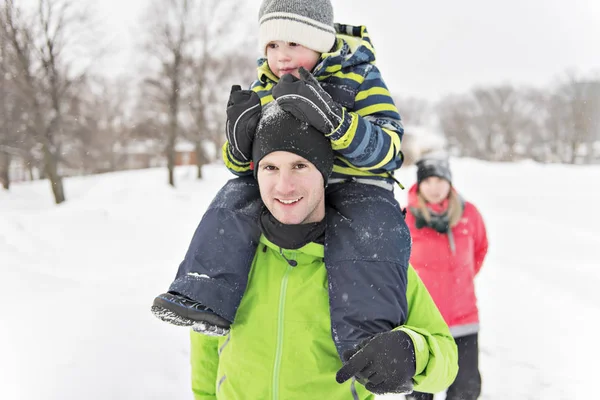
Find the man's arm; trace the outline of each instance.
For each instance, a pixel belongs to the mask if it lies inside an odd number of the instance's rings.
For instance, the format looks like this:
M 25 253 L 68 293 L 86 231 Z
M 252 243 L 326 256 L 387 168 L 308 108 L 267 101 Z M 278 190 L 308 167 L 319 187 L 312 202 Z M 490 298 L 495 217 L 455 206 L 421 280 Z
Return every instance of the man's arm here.
M 216 388 L 218 365 L 219 362 L 218 349 L 219 338 L 205 335 L 191 331 L 191 361 L 192 383 L 192 388 L 195 400 L 216 400 Z
M 448 327 L 425 286 L 413 268 L 409 265 L 408 276 L 407 300 L 409 307 L 407 320 L 405 325 L 395 328 L 406 332 L 411 338 L 415 347 L 416 370 L 414 378 L 414 390 L 419 392 L 436 393 L 444 390 L 452 384 L 458 371 L 458 358 L 457 347 Z
M 402 325 L 389 332 L 380 333 L 364 341 L 355 349 L 346 351 L 343 356 L 345 363 L 336 375 L 337 382 L 342 383 L 354 376 L 358 381 L 365 385 L 366 389 L 376 394 L 403 393 L 413 390 L 421 392 L 434 393 L 444 390 L 453 382 L 458 371 L 458 359 L 457 348 L 447 326 L 425 287 L 412 267 L 409 267 L 407 297 L 409 307 L 406 325 Z

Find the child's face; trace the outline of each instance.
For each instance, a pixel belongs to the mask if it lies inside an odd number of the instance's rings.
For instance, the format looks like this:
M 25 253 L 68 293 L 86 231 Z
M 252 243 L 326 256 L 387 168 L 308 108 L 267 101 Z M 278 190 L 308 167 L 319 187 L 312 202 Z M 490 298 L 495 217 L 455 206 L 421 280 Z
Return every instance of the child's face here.
M 292 74 L 299 79 L 298 67 L 303 67 L 310 72 L 316 65 L 320 58 L 320 54 L 299 44 L 291 42 L 273 41 L 268 44 L 266 51 L 268 65 L 271 71 L 279 78 L 286 74 Z

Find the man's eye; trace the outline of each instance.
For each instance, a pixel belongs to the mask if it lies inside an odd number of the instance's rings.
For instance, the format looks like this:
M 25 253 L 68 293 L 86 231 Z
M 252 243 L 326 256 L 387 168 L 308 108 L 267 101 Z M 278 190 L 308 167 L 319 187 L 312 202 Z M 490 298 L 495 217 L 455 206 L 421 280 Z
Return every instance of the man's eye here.
M 263 169 L 268 171 L 272 171 L 276 169 L 275 167 L 271 165 L 268 165 L 263 168 Z
M 303 169 L 307 167 L 307 165 L 305 164 L 296 164 L 296 169 Z

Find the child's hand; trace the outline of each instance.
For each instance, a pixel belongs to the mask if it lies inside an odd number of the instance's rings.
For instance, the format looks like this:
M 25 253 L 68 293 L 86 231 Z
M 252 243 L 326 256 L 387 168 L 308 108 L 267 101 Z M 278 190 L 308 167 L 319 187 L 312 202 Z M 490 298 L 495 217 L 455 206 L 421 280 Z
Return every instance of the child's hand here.
M 229 146 L 229 149 L 233 156 L 242 161 L 250 161 L 252 157 L 252 145 L 255 133 L 262 111 L 260 99 L 258 95 L 252 90 L 241 90 L 240 85 L 233 85 L 227 105 L 227 109 L 226 134 Z
M 327 135 L 331 134 L 341 123 L 343 119 L 343 110 L 319 84 L 317 80 L 305 69 L 302 66 L 299 70 L 300 80 L 289 74 L 284 75 L 273 89 L 272 94 L 281 108 L 291 113 L 297 118 L 310 124 L 317 129 Z

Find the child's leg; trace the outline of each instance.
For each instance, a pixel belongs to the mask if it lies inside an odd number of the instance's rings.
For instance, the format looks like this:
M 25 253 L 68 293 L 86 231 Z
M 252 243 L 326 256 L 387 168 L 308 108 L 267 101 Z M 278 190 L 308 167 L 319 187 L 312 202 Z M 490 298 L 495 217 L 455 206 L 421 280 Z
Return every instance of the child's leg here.
M 326 192 L 327 210 L 327 225 L 325 243 L 325 262 L 328 274 L 332 325 L 332 334 L 340 356 L 346 350 L 351 349 L 359 343 L 377 333 L 388 331 L 404 323 L 407 315 L 407 302 L 406 298 L 407 274 L 411 248 L 411 237 L 399 205 L 393 196 L 393 192 L 377 186 L 350 181 L 332 185 Z
M 168 290 L 188 297 L 209 308 L 222 317 L 232 322 L 245 290 L 251 263 L 254 257 L 260 234 L 258 219 L 262 206 L 257 183 L 253 177 L 231 179 L 219 192 L 208 208 L 195 232 L 184 259 L 180 265 L 175 280 Z

